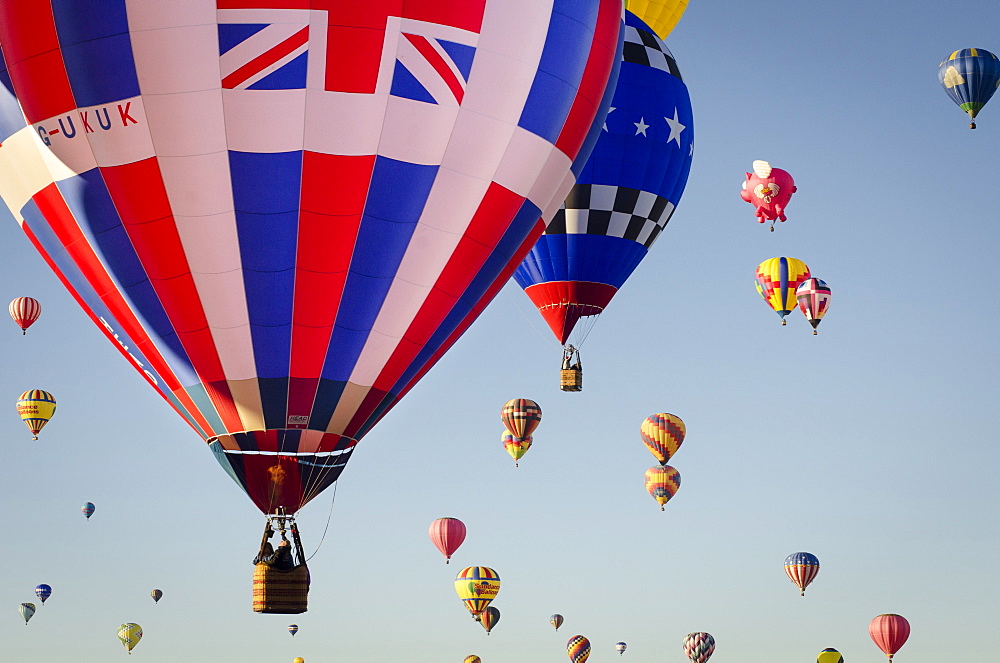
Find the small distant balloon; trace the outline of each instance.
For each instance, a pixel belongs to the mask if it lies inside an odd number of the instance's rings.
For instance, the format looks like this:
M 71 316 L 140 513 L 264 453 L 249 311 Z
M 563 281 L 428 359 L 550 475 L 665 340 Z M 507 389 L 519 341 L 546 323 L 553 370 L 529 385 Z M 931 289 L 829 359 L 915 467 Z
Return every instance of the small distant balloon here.
M 37 440 L 40 430 L 45 426 L 55 413 L 56 403 L 54 396 L 48 392 L 36 389 L 24 392 L 19 398 L 16 404 L 18 413 L 33 435 L 33 440 Z
M 501 419 L 508 431 L 518 440 L 522 440 L 532 435 L 540 423 L 542 415 L 541 408 L 534 400 L 518 398 L 509 401 L 502 407 Z
M 44 584 L 39 584 L 35 589 L 35 594 L 37 596 L 43 605 L 48 598 L 49 598 L 52 592 L 51 586 Z
M 445 517 L 436 519 L 429 527 L 429 535 L 432 542 L 446 558 L 446 564 L 449 563 L 451 555 L 459 548 L 466 538 L 466 527 L 462 521 L 456 518 Z
M 786 574 L 789 578 L 800 590 L 800 595 L 804 596 L 805 589 L 816 577 L 820 568 L 820 564 L 818 558 L 813 554 L 806 552 L 797 552 L 789 555 L 785 558 L 784 566 Z
M 482 663 L 481 658 L 475 655 L 469 655 L 464 659 L 463 663 Z
M 296 624 L 290 624 L 288 627 L 288 631 L 290 635 L 294 637 L 298 631 L 299 629 L 298 625 Z
M 31 603 L 21 603 L 19 607 L 19 612 L 21 616 L 24 620 L 26 625 L 35 613 L 36 609 L 35 605 Z
M 875 643 L 887 656 L 889 661 L 892 661 L 894 655 L 906 642 L 910 633 L 910 625 L 905 618 L 897 614 L 884 614 L 876 616 L 870 623 L 869 628 L 869 635 Z
M 157 602 L 163 597 L 163 592 L 159 589 L 153 589 L 151 592 L 151 596 L 155 603 L 159 603 Z
M 589 640 L 585 637 L 581 635 L 575 635 L 567 642 L 567 653 L 571 663 L 585 663 L 589 657 L 591 652 L 591 645 Z
M 703 632 L 694 632 L 686 635 L 683 641 L 683 650 L 692 663 L 705 663 L 711 656 L 715 649 L 715 640 L 709 633 Z
M 652 467 L 647 470 L 645 476 L 645 488 L 661 507 L 661 511 L 665 510 L 664 505 L 675 495 L 681 484 L 681 478 L 679 472 L 669 465 Z
M 142 637 L 143 633 L 140 625 L 133 623 L 124 623 L 120 625 L 117 634 L 119 639 L 130 655 L 133 648 L 138 644 Z
M 813 335 L 817 335 L 817 327 L 828 311 L 831 297 L 831 290 L 825 281 L 817 278 L 809 278 L 798 286 L 796 290 L 796 298 L 799 308 L 813 328 Z
M 644 444 L 661 465 L 666 465 L 672 455 L 676 453 L 683 442 L 686 434 L 686 427 L 682 419 L 675 415 L 667 413 L 658 413 L 649 416 L 643 422 L 640 428 L 640 435 Z
M 492 629 L 500 621 L 500 613 L 499 609 L 493 606 L 489 606 L 483 610 L 480 616 L 480 623 L 489 635 Z
M 627 644 L 624 642 L 618 642 L 615 646 L 616 651 L 621 655 L 624 653 L 627 648 Z
M 13 320 L 22 330 L 22 335 L 26 334 L 26 330 L 40 317 L 41 311 L 41 306 L 38 301 L 30 297 L 17 297 L 9 305 L 9 312 Z
M 817 663 L 844 663 L 844 658 L 835 648 L 826 648 L 820 652 L 817 658 Z
M 563 624 L 564 620 L 563 616 L 560 614 L 553 614 L 550 618 L 549 623 L 553 625 L 556 631 L 558 631 L 559 627 Z
M 293 663 L 305 663 L 305 659 L 301 657 L 297 657 L 293 659 Z
M 503 446 L 507 452 L 515 461 L 515 467 L 518 467 L 518 462 L 525 454 L 532 444 L 533 438 L 530 434 L 523 438 L 516 438 L 513 434 L 508 431 L 504 431 L 501 438 Z
M 82 513 L 84 514 L 88 521 L 94 513 L 96 509 L 95 505 L 91 502 L 87 502 L 81 508 Z

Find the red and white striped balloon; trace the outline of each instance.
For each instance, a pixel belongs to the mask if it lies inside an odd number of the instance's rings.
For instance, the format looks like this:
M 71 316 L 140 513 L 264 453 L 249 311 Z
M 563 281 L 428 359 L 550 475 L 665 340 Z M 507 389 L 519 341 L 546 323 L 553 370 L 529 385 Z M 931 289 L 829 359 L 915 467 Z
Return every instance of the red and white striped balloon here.
M 36 299 L 29 297 L 17 297 L 9 304 L 9 312 L 13 320 L 22 330 L 22 334 L 26 333 L 27 328 L 31 326 L 40 316 L 41 312 L 41 305 Z

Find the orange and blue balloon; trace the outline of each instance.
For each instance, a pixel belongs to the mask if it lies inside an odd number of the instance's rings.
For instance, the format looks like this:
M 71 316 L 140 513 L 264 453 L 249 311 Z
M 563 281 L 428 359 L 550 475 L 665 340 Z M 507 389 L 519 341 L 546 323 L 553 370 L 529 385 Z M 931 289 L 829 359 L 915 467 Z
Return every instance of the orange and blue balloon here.
M 784 563 L 784 567 L 786 574 L 793 583 L 800 591 L 800 595 L 803 596 L 806 588 L 815 578 L 818 574 L 820 567 L 820 562 L 816 556 L 807 552 L 796 552 L 787 556 Z
M 591 643 L 587 638 L 581 635 L 576 635 L 569 639 L 567 643 L 567 653 L 571 663 L 585 663 L 591 654 Z
M 938 78 L 945 92 L 970 118 L 970 129 L 976 129 L 975 118 L 1000 86 L 1000 57 L 984 49 L 978 48 L 968 48 L 955 51 L 939 65 Z

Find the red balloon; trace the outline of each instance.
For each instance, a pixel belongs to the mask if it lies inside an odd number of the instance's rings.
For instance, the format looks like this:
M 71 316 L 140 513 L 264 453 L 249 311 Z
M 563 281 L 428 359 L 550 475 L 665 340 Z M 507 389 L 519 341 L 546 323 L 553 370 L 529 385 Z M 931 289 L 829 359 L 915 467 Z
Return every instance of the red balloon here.
M 876 616 L 870 623 L 869 628 L 870 636 L 877 646 L 892 660 L 893 656 L 906 642 L 910 633 L 910 625 L 905 618 L 897 614 L 884 614 Z
M 429 528 L 429 535 L 432 542 L 446 558 L 446 564 L 451 556 L 460 546 L 466 538 L 466 528 L 463 522 L 455 518 L 445 517 L 433 521 Z
M 39 317 L 41 313 L 41 306 L 38 301 L 30 297 L 17 297 L 9 304 L 9 312 L 12 318 L 25 334 L 27 328 L 31 326 Z
M 759 222 L 764 223 L 766 219 L 772 221 L 772 231 L 774 220 L 786 221 L 786 217 L 784 211 L 793 193 L 797 190 L 792 177 L 788 172 L 777 168 L 772 168 L 767 161 L 755 161 L 753 165 L 754 173 L 746 173 L 746 177 L 741 194 L 743 200 L 754 205 Z

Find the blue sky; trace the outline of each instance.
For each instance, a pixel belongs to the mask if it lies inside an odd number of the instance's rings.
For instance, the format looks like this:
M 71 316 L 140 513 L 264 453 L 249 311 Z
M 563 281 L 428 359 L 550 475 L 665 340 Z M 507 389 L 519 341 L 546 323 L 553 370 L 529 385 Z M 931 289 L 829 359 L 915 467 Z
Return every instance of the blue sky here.
M 1000 52 L 1000 3 L 980 1 L 892 3 L 693 2 L 668 42 L 689 87 L 695 112 L 695 159 L 687 190 L 663 236 L 593 329 L 584 349 L 585 392 L 558 391 L 559 350 L 521 290 L 511 283 L 456 346 L 361 444 L 340 482 L 327 537 L 312 562 L 311 610 L 296 618 L 250 612 L 251 564 L 263 525 L 259 514 L 186 425 L 154 393 L 83 315 L 9 217 L 1 227 L 0 295 L 35 295 L 46 309 L 25 338 L 13 324 L 0 326 L 0 386 L 11 402 L 0 424 L 5 452 L 0 468 L 0 496 L 7 508 L 6 561 L 0 590 L 0 660 L 102 663 L 125 655 L 114 634 L 120 622 L 139 622 L 146 635 L 133 654 L 148 662 L 391 661 L 448 662 L 476 653 L 487 663 L 564 661 L 566 639 L 582 633 L 594 643 L 590 663 L 618 660 L 613 643 L 627 641 L 626 663 L 684 662 L 680 642 L 688 631 L 709 631 L 719 643 L 711 662 L 809 663 L 825 647 L 837 647 L 849 662 L 884 660 L 865 630 L 875 614 L 898 611 L 914 630 L 897 663 L 986 660 L 1000 647 L 995 618 L 1000 579 L 983 557 L 997 547 L 996 329 L 993 261 L 999 242 L 1000 105 L 985 108 L 975 132 L 936 83 L 937 64 L 952 51 L 972 45 Z M 778 254 L 801 258 L 834 290 L 831 310 L 815 338 L 798 312 L 784 328 L 752 287 L 755 265 Z M 684 417 L 689 436 L 671 463 L 683 474 L 682 488 L 663 513 L 643 489 L 643 472 L 654 462 L 637 437 L 643 417 L 662 410 Z M 770 234 L 739 196 L 740 184 L 756 158 L 790 171 L 799 187 L 783 224 Z M 500 622 L 489 637 L 468 616 L 451 587 L 455 572 L 473 564 L 491 566 L 501 574 Z M 545 411 L 534 445 L 516 470 L 499 443 L 501 405 L 512 397 L 534 398 Z M 14 412 L 16 395 L 29 388 L 49 389 L 60 401 L 57 415 L 35 443 Z M 446 514 L 466 521 L 470 536 L 448 566 L 426 537 L 428 523 Z M 781 570 L 785 556 L 800 549 L 818 555 L 823 570 L 802 599 Z M 305 547 L 313 551 L 327 522 L 331 496 L 324 493 L 301 513 Z M 53 586 L 53 596 L 26 628 L 15 611 L 41 581 Z M 89 523 L 78 509 L 88 499 L 98 506 Z M 567 619 L 557 634 L 547 622 L 554 611 Z M 165 592 L 158 606 L 148 596 L 154 586 Z M 292 620 L 301 626 L 294 640 L 285 629 Z

